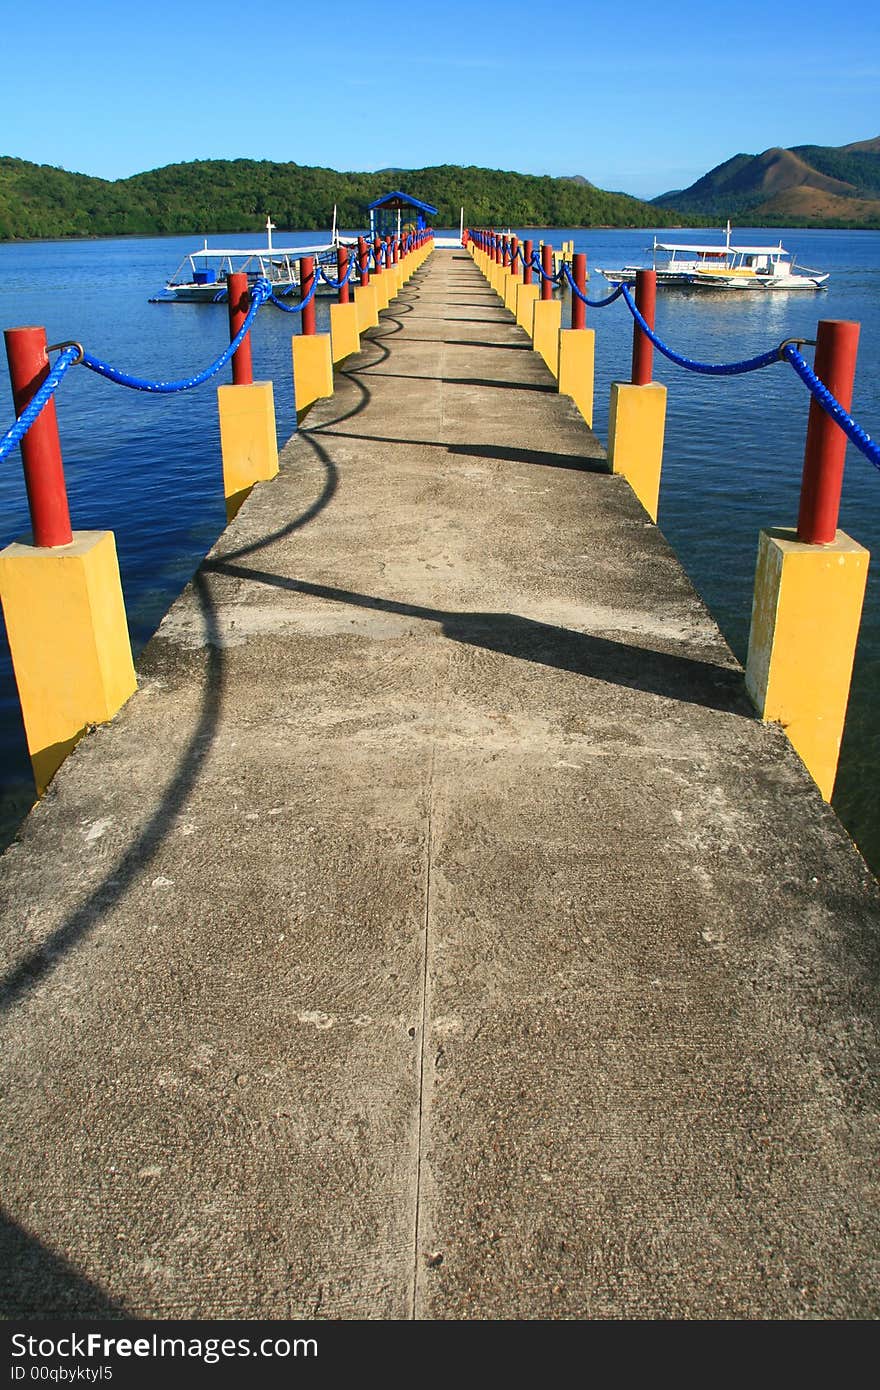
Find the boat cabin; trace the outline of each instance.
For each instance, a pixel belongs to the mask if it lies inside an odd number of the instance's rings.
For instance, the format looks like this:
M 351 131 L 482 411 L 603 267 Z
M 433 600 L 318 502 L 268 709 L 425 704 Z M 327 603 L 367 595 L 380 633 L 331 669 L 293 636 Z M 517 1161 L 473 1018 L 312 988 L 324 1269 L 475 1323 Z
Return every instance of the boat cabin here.
M 667 278 L 677 274 L 690 275 L 699 272 L 724 274 L 737 272 L 755 275 L 772 275 L 790 272 L 790 256 L 780 243 L 776 247 L 758 246 L 733 246 L 729 240 L 724 246 L 712 247 L 704 245 L 668 244 L 658 242 L 655 236 L 654 245 L 654 269 Z
M 437 208 L 401 191 L 391 191 L 368 205 L 370 217 L 370 238 L 405 235 L 411 232 L 426 230 L 432 224 L 437 212 Z
M 770 275 L 790 270 L 790 258 L 780 242 L 777 247 L 736 247 L 735 269 L 750 270 L 753 274 L 763 274 Z

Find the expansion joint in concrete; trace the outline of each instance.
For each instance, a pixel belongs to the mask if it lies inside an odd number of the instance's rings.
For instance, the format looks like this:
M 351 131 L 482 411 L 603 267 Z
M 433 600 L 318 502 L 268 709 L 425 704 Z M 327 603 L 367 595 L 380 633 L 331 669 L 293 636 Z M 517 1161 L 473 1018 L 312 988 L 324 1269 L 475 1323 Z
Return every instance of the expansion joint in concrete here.
M 431 900 L 431 877 L 433 842 L 433 810 L 436 745 L 432 745 L 428 777 L 425 852 L 425 881 L 422 929 L 422 955 L 421 1008 L 419 1025 L 420 1045 L 418 1087 L 418 1117 L 417 1122 L 413 1266 L 411 1318 L 418 1319 L 421 1262 L 420 1247 L 423 1236 L 422 1207 L 423 1146 L 425 1135 L 425 1110 L 426 1104 L 425 1085 L 429 1011 L 428 1001 Z

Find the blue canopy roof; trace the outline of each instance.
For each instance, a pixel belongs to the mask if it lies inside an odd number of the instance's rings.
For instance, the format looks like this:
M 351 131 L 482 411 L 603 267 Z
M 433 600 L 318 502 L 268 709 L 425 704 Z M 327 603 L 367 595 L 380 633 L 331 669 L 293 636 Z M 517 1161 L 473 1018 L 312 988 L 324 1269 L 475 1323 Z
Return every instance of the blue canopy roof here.
M 402 191 L 392 191 L 384 195 L 367 205 L 367 210 L 371 211 L 381 206 L 389 205 L 394 206 L 412 206 L 429 215 L 433 216 L 437 214 L 437 208 Z

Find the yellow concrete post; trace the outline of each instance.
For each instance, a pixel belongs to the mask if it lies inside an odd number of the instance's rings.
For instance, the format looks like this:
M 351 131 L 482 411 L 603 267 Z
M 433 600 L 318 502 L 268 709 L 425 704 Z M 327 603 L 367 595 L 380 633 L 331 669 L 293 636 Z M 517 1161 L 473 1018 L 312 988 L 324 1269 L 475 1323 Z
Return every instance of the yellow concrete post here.
M 297 418 L 301 418 L 303 414 L 318 398 L 333 396 L 333 373 L 330 334 L 303 335 L 293 336 L 292 344 L 294 396 Z
M 509 272 L 505 285 L 505 293 L 504 298 L 505 308 L 515 315 L 516 311 L 516 303 L 518 290 L 521 280 L 517 274 Z
M 520 283 L 517 290 L 516 311 L 517 324 L 531 337 L 533 332 L 533 307 L 539 293 L 539 285 L 532 283 L 527 285 Z
M 227 520 L 234 517 L 256 482 L 270 479 L 278 473 L 277 435 L 272 382 L 255 382 L 250 384 L 220 386 L 217 393 L 223 475 Z
M 493 263 L 493 265 L 490 282 L 492 287 L 496 294 L 503 298 L 504 292 L 504 278 L 507 272 L 505 268 L 499 263 Z
M 554 376 L 558 373 L 559 359 L 559 335 L 561 324 L 561 302 L 555 299 L 545 300 L 534 300 L 532 330 L 533 350 L 539 353 Z
M 380 312 L 387 309 L 389 301 L 389 286 L 387 276 L 384 271 L 371 277 L 370 283 L 374 288 L 377 311 Z
M 559 331 L 559 355 L 558 388 L 560 394 L 565 394 L 571 397 L 590 429 L 593 422 L 595 350 L 595 329 L 565 329 Z
M 666 387 L 658 383 L 642 385 L 614 381 L 611 385 L 608 436 L 608 462 L 610 471 L 624 476 L 653 521 L 657 519 L 666 412 Z
M 378 313 L 374 283 L 372 278 L 368 284 L 355 287 L 354 298 L 358 313 L 358 332 L 363 333 L 367 328 L 378 326 Z
M 113 532 L 74 532 L 72 544 L 51 549 L 41 548 L 17 541 L 0 552 L 0 592 L 37 792 L 41 795 L 62 762 L 89 726 L 110 720 L 135 690 L 136 686 Z
M 333 364 L 360 350 L 360 342 L 358 322 L 358 306 L 353 300 L 343 304 L 335 303 L 330 305 L 330 319 L 332 358 Z
M 869 552 L 840 530 L 827 546 L 798 542 L 796 529 L 772 528 L 760 532 L 746 676 L 746 689 L 762 720 L 780 723 L 826 800 L 831 800 L 837 769 L 869 563 Z

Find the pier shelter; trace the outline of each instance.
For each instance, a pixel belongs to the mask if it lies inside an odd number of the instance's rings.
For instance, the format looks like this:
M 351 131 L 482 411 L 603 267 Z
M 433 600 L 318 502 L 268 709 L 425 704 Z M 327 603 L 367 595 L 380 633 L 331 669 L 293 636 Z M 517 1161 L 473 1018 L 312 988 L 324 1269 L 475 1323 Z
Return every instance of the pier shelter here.
M 370 216 L 370 237 L 399 236 L 412 232 L 423 231 L 431 225 L 437 214 L 437 208 L 402 191 L 393 191 L 383 195 L 367 206 Z

